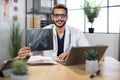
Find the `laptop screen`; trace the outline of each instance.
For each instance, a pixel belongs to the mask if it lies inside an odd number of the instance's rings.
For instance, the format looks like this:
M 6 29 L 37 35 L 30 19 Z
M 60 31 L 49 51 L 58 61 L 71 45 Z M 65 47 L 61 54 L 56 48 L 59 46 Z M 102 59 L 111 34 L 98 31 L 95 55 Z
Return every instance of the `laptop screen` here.
M 100 61 L 106 50 L 108 46 L 98 46 L 100 47 L 96 46 L 84 46 L 82 47 L 72 47 L 71 51 L 70 52 L 66 62 L 65 65 L 72 65 L 81 64 L 85 64 L 85 60 L 86 60 L 84 53 L 84 51 L 91 49 L 93 49 L 100 48 L 98 49 L 99 53 L 97 57 L 97 60 Z
M 53 30 L 51 29 L 46 29 L 41 28 L 37 29 L 27 29 L 26 33 L 27 41 L 27 46 L 31 48 L 31 51 L 39 51 L 48 50 L 52 50 L 53 48 Z

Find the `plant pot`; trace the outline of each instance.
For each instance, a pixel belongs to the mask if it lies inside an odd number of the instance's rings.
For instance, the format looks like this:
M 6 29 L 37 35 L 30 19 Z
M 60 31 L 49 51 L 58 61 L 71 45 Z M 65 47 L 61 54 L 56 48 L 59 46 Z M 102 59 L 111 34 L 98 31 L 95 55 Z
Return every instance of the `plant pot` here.
M 98 60 L 86 60 L 86 63 L 85 68 L 87 72 L 93 72 L 91 73 L 98 71 Z
M 89 33 L 94 33 L 94 28 L 89 28 Z
M 28 80 L 28 75 L 17 75 L 11 74 L 11 80 Z

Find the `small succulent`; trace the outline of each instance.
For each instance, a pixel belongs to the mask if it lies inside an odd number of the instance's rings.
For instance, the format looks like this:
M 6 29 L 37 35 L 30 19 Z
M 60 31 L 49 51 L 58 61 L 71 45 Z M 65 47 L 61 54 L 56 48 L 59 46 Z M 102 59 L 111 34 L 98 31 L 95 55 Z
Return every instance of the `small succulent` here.
M 84 51 L 85 56 L 87 59 L 88 60 L 96 60 L 97 57 L 99 53 L 98 48 L 94 49 L 92 48 L 86 51 Z
M 15 75 L 26 75 L 28 71 L 27 66 L 24 60 L 16 59 L 14 60 L 13 61 L 12 66 L 13 70 L 12 68 L 12 73 Z

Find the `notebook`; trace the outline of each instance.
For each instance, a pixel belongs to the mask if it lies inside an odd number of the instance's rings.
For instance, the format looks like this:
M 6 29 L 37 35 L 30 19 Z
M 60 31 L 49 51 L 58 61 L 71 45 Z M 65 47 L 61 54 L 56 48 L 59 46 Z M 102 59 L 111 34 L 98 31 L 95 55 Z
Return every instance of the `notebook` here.
M 32 65 L 44 65 L 53 64 L 57 64 L 57 62 L 56 61 L 52 59 L 52 57 L 45 56 L 37 55 L 35 56 L 29 56 L 31 57 L 27 60 L 27 64 Z
M 109 46 L 98 46 L 100 47 L 96 46 L 85 46 L 83 47 L 72 47 L 68 57 L 67 60 L 59 61 L 58 59 L 58 62 L 62 63 L 60 64 L 68 65 L 72 65 L 85 64 L 85 60 L 86 60 L 84 53 L 84 51 L 91 49 L 95 49 L 98 48 L 99 53 L 97 57 L 98 61 L 100 61 L 105 52 L 108 47 Z

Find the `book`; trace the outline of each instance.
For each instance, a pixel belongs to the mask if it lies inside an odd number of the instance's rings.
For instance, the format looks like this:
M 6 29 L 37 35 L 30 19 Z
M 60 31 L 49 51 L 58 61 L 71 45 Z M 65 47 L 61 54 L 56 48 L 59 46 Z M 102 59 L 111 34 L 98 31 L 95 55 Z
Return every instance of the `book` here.
M 27 62 L 27 64 L 32 65 L 37 65 L 50 64 L 57 64 L 57 62 L 53 59 L 52 58 L 52 57 L 45 56 L 37 55 L 35 56 L 30 56 L 30 57 Z

